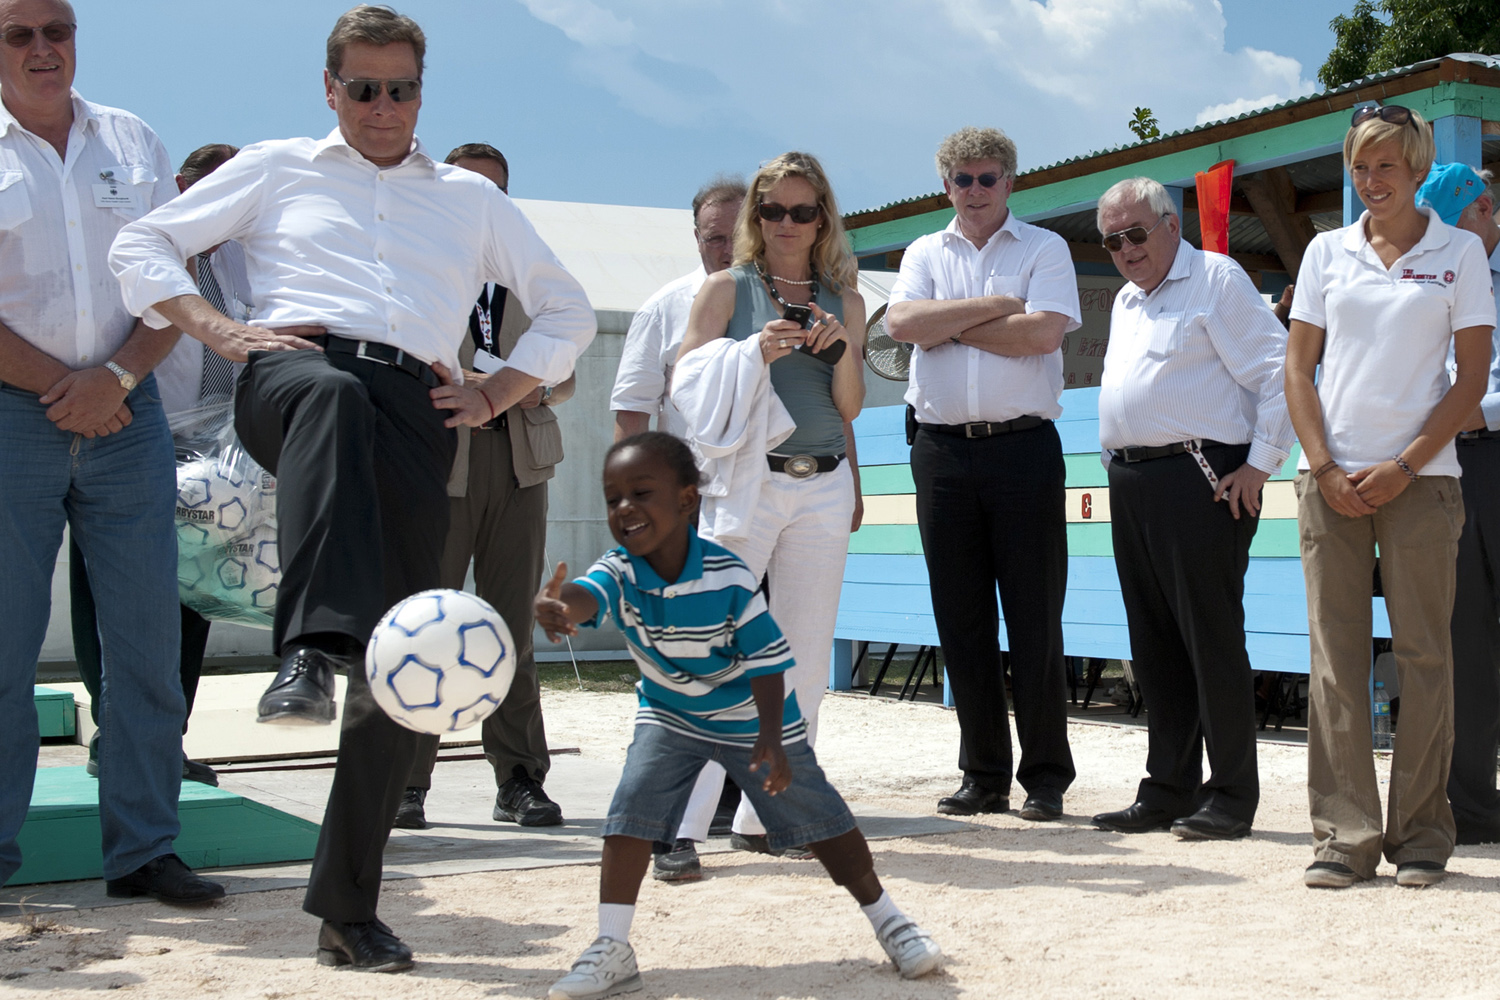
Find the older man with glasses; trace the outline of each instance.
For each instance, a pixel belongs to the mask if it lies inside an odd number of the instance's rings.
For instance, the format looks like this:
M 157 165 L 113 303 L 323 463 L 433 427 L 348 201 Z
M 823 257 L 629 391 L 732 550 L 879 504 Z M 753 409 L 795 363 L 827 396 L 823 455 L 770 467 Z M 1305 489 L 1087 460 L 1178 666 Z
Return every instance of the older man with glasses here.
M 1281 380 L 1287 333 L 1238 263 L 1223 255 L 1194 249 L 1181 239 L 1177 208 L 1163 185 L 1145 177 L 1118 182 L 1099 199 L 1097 223 L 1114 264 L 1128 281 L 1114 303 L 1099 402 L 1100 436 L 1107 458 L 1114 551 L 1127 617 L 1135 672 L 1148 715 L 1147 775 L 1130 807 L 1093 817 L 1096 827 L 1130 834 L 1167 827 L 1182 839 L 1235 839 L 1249 834 L 1259 800 L 1252 673 L 1244 639 L 1243 586 L 1265 481 L 1286 461 L 1293 437 Z M 1204 782 L 1201 759 L 1206 745 L 1212 775 Z
M 1021 222 L 1006 207 L 1017 169 L 1015 144 L 1000 130 L 969 127 L 945 138 L 937 153 L 937 168 L 957 216 L 945 230 L 920 238 L 906 250 L 887 314 L 887 329 L 896 340 L 916 344 L 906 398 L 917 425 L 911 453 L 918 522 L 927 564 L 935 618 L 961 731 L 959 791 L 939 801 L 938 812 L 957 816 L 1008 811 L 1012 773 L 1012 749 L 998 633 L 997 583 L 1005 615 L 1021 761 L 1014 774 L 1028 796 L 1019 815 L 1030 820 L 1058 819 L 1075 772 L 1067 735 L 1062 619 L 1067 573 L 1064 459 L 1054 421 L 1062 412 L 1063 365 L 1060 348 L 1064 335 L 1081 324 L 1077 280 L 1067 246 L 1058 234 Z

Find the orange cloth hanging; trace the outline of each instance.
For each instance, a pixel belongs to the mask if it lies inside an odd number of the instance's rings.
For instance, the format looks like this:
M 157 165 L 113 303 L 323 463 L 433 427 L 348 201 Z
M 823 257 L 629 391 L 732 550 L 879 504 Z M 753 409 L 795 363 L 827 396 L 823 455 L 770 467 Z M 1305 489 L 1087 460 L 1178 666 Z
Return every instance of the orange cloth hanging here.
M 1213 165 L 1207 172 L 1197 172 L 1195 176 L 1200 226 L 1202 237 L 1202 250 L 1228 254 L 1228 225 L 1233 176 L 1234 160 L 1228 160 Z

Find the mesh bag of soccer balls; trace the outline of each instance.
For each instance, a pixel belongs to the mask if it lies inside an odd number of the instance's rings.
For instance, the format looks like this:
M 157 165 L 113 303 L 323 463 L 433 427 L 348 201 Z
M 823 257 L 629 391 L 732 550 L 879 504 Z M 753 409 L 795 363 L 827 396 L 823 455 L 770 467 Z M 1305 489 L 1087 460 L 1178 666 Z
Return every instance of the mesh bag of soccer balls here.
M 177 454 L 176 532 L 178 547 L 179 601 L 208 619 L 270 629 L 281 577 L 277 546 L 276 481 L 245 452 L 233 430 L 233 403 L 226 396 L 173 416 L 171 422 Z

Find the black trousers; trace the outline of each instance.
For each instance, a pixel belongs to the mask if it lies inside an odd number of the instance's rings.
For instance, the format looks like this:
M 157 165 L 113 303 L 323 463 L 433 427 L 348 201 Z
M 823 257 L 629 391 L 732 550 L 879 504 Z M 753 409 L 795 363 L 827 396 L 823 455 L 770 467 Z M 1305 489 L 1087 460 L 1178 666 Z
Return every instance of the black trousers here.
M 1458 548 L 1455 603 L 1451 622 L 1454 668 L 1454 746 L 1447 792 L 1458 827 L 1476 826 L 1488 831 L 1500 826 L 1500 794 L 1496 788 L 1496 755 L 1500 740 L 1500 455 L 1500 438 L 1458 442 L 1456 451 L 1463 470 L 1461 482 L 1466 518 Z
M 966 777 L 987 790 L 1009 795 L 1012 773 L 1027 792 L 1065 791 L 1076 775 L 1068 740 L 1062 622 L 1067 576 L 1064 461 L 1057 431 L 1050 421 L 1032 429 L 977 440 L 919 429 L 911 453 L 917 513 L 928 571 L 936 625 L 961 730 L 959 765 Z M 1014 768 L 998 634 L 1001 607 L 1008 635 L 1017 732 L 1021 751 L 1020 768 Z
M 341 634 L 362 648 L 381 615 L 404 596 L 440 585 L 439 564 L 449 520 L 446 486 L 457 438 L 443 423 L 449 413 L 433 408 L 427 387 L 401 369 L 350 356 L 298 351 L 253 354 L 236 387 L 236 429 L 250 456 L 278 477 L 278 545 L 283 574 L 272 636 L 278 652 L 302 637 Z M 307 912 L 339 922 L 367 922 L 376 916 L 384 849 L 417 747 L 419 735 L 393 722 L 374 702 L 361 668 L 349 669 L 337 765 L 304 903 Z
M 102 655 L 94 600 L 83 553 L 76 541 L 70 539 L 69 571 L 70 621 L 75 657 L 82 682 L 90 696 L 91 716 L 97 728 L 102 682 Z M 186 734 L 188 718 L 191 714 L 200 677 L 211 623 L 186 605 L 181 605 L 180 676 L 186 703 L 186 713 L 183 730 Z
M 1250 547 L 1259 522 L 1244 511 L 1234 520 L 1226 502 L 1214 502 L 1212 489 L 1193 456 L 1180 455 L 1131 464 L 1113 460 L 1108 469 L 1114 552 L 1128 623 L 1134 673 L 1148 714 L 1148 775 L 1139 785 L 1138 800 L 1154 808 L 1186 815 L 1209 803 L 1243 822 L 1253 822 L 1259 799 L 1253 678 L 1245 646 L 1243 594 Z M 1220 478 L 1243 465 L 1249 445 L 1206 446 L 1202 452 Z M 1202 760 L 1206 748 L 1212 774 L 1203 782 Z

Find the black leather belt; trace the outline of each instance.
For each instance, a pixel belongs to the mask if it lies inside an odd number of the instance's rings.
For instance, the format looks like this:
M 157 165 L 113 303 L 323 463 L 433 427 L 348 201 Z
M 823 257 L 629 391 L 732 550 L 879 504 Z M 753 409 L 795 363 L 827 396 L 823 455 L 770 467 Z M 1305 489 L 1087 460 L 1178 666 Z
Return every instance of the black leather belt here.
M 997 423 L 980 421 L 954 425 L 944 425 L 925 423 L 920 423 L 919 427 L 924 430 L 975 439 L 1028 430 L 1038 427 L 1049 421 L 1045 418 L 1033 415 L 1028 415 Z
M 1153 460 L 1187 453 L 1189 449 L 1188 442 L 1175 442 L 1167 445 L 1147 447 L 1130 446 L 1113 449 L 1113 456 L 1126 463 L 1132 463 Z M 1199 439 L 1199 447 L 1228 446 L 1223 443 L 1210 439 Z
M 485 423 L 476 428 L 476 430 L 499 430 L 508 428 L 508 411 L 503 411 L 491 421 Z
M 803 454 L 788 456 L 768 454 L 767 459 L 771 471 L 784 473 L 795 478 L 806 478 L 817 473 L 831 472 L 837 468 L 844 458 L 844 454 L 829 456 L 815 456 Z
M 316 341 L 320 339 L 324 342 L 325 350 L 331 353 L 349 355 L 399 368 L 416 378 L 431 389 L 441 385 L 441 380 L 431 366 L 400 349 L 388 344 L 352 339 L 326 333 L 320 337 L 308 338 Z
M 1473 431 L 1464 431 L 1459 433 L 1456 437 L 1456 441 L 1460 443 L 1469 443 L 1481 440 L 1500 438 L 1500 433 L 1485 428 Z

